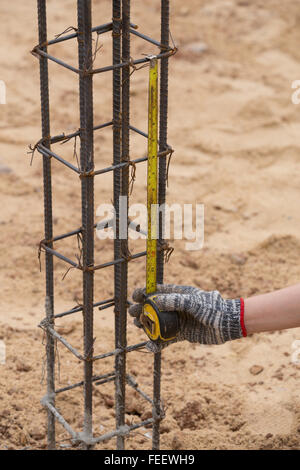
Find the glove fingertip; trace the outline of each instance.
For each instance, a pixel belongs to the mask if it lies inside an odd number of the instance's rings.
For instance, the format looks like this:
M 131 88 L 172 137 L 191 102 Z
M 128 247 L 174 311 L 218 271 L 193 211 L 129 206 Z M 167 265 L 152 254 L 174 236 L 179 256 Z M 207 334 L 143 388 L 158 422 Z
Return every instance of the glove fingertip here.
M 142 305 L 140 304 L 134 304 L 129 307 L 128 312 L 132 317 L 139 317 L 142 312 Z

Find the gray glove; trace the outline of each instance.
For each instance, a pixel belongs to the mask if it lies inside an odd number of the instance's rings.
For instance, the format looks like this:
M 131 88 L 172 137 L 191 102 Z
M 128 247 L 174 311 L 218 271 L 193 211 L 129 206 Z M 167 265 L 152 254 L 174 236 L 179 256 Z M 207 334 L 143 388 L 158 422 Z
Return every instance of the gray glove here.
M 207 292 L 194 287 L 173 285 L 158 285 L 155 297 L 155 302 L 161 311 L 173 311 L 179 313 L 180 330 L 176 338 L 168 342 L 155 343 L 150 340 L 147 344 L 147 349 L 153 352 L 158 352 L 164 347 L 174 342 L 186 340 L 193 343 L 210 344 L 220 344 L 246 336 L 246 332 L 243 319 L 243 299 L 228 300 L 224 300 L 218 291 Z M 134 317 L 136 326 L 142 327 L 139 318 L 142 312 L 145 299 L 145 289 L 137 288 L 133 294 L 133 299 L 136 303 L 130 306 L 129 311 L 130 315 Z

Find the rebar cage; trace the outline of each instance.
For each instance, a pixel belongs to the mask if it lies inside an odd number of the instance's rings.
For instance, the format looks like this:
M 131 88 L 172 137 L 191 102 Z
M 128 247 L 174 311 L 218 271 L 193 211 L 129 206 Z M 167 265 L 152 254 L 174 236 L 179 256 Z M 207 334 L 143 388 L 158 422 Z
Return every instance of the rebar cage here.
M 38 14 L 39 44 L 31 51 L 39 59 L 40 75 L 42 137 L 34 147 L 43 157 L 44 215 L 44 238 L 39 245 L 45 256 L 46 286 L 46 315 L 40 324 L 46 335 L 47 381 L 47 392 L 42 401 L 48 412 L 48 449 L 56 449 L 55 424 L 57 420 L 65 429 L 73 442 L 88 449 L 100 442 L 117 437 L 117 449 L 124 449 L 126 436 L 133 430 L 146 425 L 152 425 L 152 449 L 159 449 L 160 433 L 160 422 L 164 415 L 160 394 L 161 370 L 161 353 L 154 354 L 153 395 L 152 399 L 139 388 L 135 380 L 126 371 L 126 354 L 144 347 L 146 342 L 127 346 L 127 310 L 128 306 L 127 283 L 129 261 L 145 256 L 145 251 L 128 256 L 128 237 L 120 239 L 118 232 L 120 213 L 119 196 L 129 196 L 129 171 L 130 166 L 148 159 L 144 157 L 131 161 L 129 142 L 130 130 L 147 138 L 147 133 L 130 125 L 130 79 L 132 67 L 149 62 L 149 57 L 133 59 L 130 54 L 130 37 L 135 35 L 155 46 L 154 56 L 160 60 L 159 161 L 159 177 L 158 200 L 159 206 L 165 203 L 166 189 L 167 157 L 173 152 L 167 141 L 168 85 L 168 58 L 175 53 L 175 47 L 170 47 L 169 34 L 169 0 L 161 0 L 161 35 L 160 42 L 137 31 L 130 18 L 130 0 L 112 0 L 112 22 L 92 27 L 92 0 L 77 0 L 78 25 L 71 34 L 68 30 L 51 41 L 47 39 L 46 0 L 37 0 Z M 77 74 L 79 81 L 80 125 L 78 132 L 51 136 L 50 125 L 48 63 L 49 59 Z M 51 163 L 52 157 L 80 176 L 82 209 L 82 226 L 61 235 L 53 235 Z M 113 199 L 116 221 L 116 231 L 113 260 L 99 265 L 94 264 L 94 239 L 96 225 L 94 221 L 94 178 L 106 172 L 113 172 Z M 54 283 L 53 268 L 54 258 L 58 258 L 70 266 L 82 271 L 82 305 L 61 313 L 54 313 Z M 111 432 L 95 437 L 92 428 L 93 405 L 93 384 L 100 384 L 114 380 L 115 395 L 116 427 Z M 114 305 L 115 321 L 115 350 L 95 357 L 93 335 L 94 309 L 100 306 L 104 309 Z M 55 344 L 57 340 L 83 363 L 84 372 L 83 381 L 59 389 L 55 388 Z M 93 118 L 93 76 L 105 72 L 112 72 L 113 101 L 112 118 L 110 122 L 94 125 Z M 55 406 L 56 395 L 78 387 L 83 387 L 84 403 L 84 419 L 83 430 L 75 431 Z M 125 425 L 125 399 L 126 385 L 133 387 L 146 400 L 152 404 L 152 417 L 136 424 Z M 83 315 L 83 354 L 79 353 L 55 328 L 55 320 L 80 311 Z M 113 159 L 111 167 L 97 169 L 94 165 L 93 141 L 94 131 L 110 126 L 113 133 Z M 112 31 L 112 65 L 93 69 L 92 34 L 100 35 Z M 108 266 L 114 266 L 114 297 L 94 302 L 94 272 Z M 78 69 L 49 54 L 50 45 L 76 38 L 78 42 Z M 77 167 L 52 150 L 53 144 L 76 138 L 80 138 L 80 160 Z M 76 262 L 68 258 L 54 248 L 55 244 L 64 238 L 80 236 L 82 247 L 81 261 Z M 115 367 L 111 373 L 95 376 L 92 371 L 94 362 L 108 356 L 115 356 Z M 162 284 L 164 272 L 164 252 L 161 248 L 157 253 L 157 281 Z M 159 228 L 159 246 L 164 247 L 162 217 Z

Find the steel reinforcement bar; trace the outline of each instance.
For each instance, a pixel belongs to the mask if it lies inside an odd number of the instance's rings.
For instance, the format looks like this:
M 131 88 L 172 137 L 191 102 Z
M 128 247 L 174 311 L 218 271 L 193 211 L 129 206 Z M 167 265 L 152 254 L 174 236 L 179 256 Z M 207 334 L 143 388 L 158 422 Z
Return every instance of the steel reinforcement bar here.
M 147 156 L 130 161 L 130 131 L 135 132 L 147 139 L 149 135 L 130 124 L 130 80 L 132 67 L 149 62 L 150 57 L 131 59 L 130 42 L 131 35 L 135 35 L 158 48 L 160 52 L 151 56 L 160 60 L 160 92 L 159 171 L 158 202 L 164 204 L 166 197 L 167 159 L 174 152 L 167 142 L 168 95 L 168 60 L 177 50 L 169 45 L 169 0 L 161 0 L 161 35 L 160 42 L 136 30 L 138 26 L 130 22 L 130 0 L 112 0 L 112 22 L 92 27 L 92 0 L 77 0 L 77 28 L 70 28 L 49 41 L 47 35 L 46 0 L 37 0 L 38 12 L 39 43 L 31 52 L 39 59 L 41 100 L 42 137 L 31 150 L 38 150 L 43 159 L 44 210 L 44 238 L 40 244 L 39 254 L 45 252 L 46 288 L 46 316 L 39 325 L 46 332 L 47 372 L 47 395 L 41 400 L 48 412 L 48 449 L 56 449 L 55 421 L 59 422 L 69 434 L 75 444 L 81 443 L 85 449 L 91 448 L 96 444 L 115 437 L 117 441 L 117 449 L 125 449 L 125 438 L 131 431 L 152 423 L 152 449 L 159 449 L 160 422 L 164 415 L 160 394 L 161 382 L 161 353 L 154 354 L 153 399 L 141 390 L 136 382 L 126 371 L 126 354 L 145 347 L 146 342 L 127 346 L 127 309 L 129 304 L 127 290 L 128 262 L 145 256 L 146 252 L 131 254 L 128 249 L 128 237 L 118 234 L 121 211 L 128 210 L 129 186 L 129 166 L 146 161 Z M 80 128 L 71 134 L 50 135 L 48 60 L 77 73 L 79 82 Z M 79 175 L 81 187 L 81 227 L 53 237 L 51 162 L 52 157 Z M 109 172 L 113 172 L 113 193 L 117 232 L 114 242 L 114 260 L 95 265 L 94 254 L 94 244 L 95 228 L 100 229 L 94 222 L 94 177 Z M 54 287 L 53 266 L 55 256 L 72 267 L 82 270 L 83 303 L 61 313 L 54 314 Z M 116 429 L 101 436 L 93 436 L 93 386 L 113 381 L 115 385 Z M 55 390 L 55 343 L 58 341 L 83 363 L 83 381 Z M 112 72 L 113 92 L 112 120 L 95 126 L 93 122 L 93 77 L 108 71 Z M 113 306 L 115 315 L 115 350 L 94 356 L 94 342 L 93 333 L 95 308 L 106 309 Z M 80 387 L 84 390 L 84 423 L 82 432 L 74 431 L 55 406 L 55 395 Z M 125 399 L 126 385 L 133 387 L 152 407 L 152 418 L 129 426 L 125 425 Z M 61 335 L 55 330 L 55 319 L 71 315 L 77 312 L 83 312 L 83 352 L 78 351 Z M 113 164 L 104 168 L 94 169 L 94 132 L 111 126 L 113 135 Z M 112 33 L 112 65 L 93 70 L 92 34 L 100 35 L 108 32 Z M 114 266 L 114 297 L 94 303 L 94 272 L 110 266 Z M 74 38 L 78 41 L 78 69 L 47 53 L 50 46 Z M 80 140 L 80 160 L 77 167 L 53 151 L 51 146 L 57 143 L 64 143 L 78 136 Z M 74 235 L 81 239 L 82 255 L 79 262 L 72 261 L 54 248 L 54 243 Z M 161 218 L 159 222 L 159 241 L 157 253 L 157 281 L 162 284 L 164 272 L 164 232 Z M 94 376 L 93 371 L 94 362 L 109 357 L 115 357 L 114 372 Z M 127 207 L 120 207 L 120 196 L 126 196 Z M 128 235 L 128 224 L 125 228 Z
M 46 58 L 40 57 L 40 86 L 41 106 L 42 136 L 46 148 L 50 148 L 50 126 L 49 93 L 48 62 Z M 44 198 L 44 229 L 45 239 L 49 241 L 47 246 L 51 248 L 52 244 L 51 240 L 53 236 L 52 197 L 51 162 L 47 157 L 43 157 L 43 176 Z M 47 370 L 47 393 L 49 402 L 54 408 L 55 404 L 55 344 L 54 339 L 51 334 L 47 331 L 46 340 Z M 45 260 L 46 282 L 46 299 L 45 304 L 47 321 L 50 325 L 54 325 L 54 291 L 53 268 L 53 256 L 49 253 L 45 253 Z M 39 40 L 39 44 L 46 44 L 47 38 L 46 2 L 42 0 L 38 0 L 38 18 Z M 55 417 L 48 409 L 48 424 L 47 429 L 48 449 L 55 449 Z M 43 51 L 47 51 L 47 46 L 41 46 Z

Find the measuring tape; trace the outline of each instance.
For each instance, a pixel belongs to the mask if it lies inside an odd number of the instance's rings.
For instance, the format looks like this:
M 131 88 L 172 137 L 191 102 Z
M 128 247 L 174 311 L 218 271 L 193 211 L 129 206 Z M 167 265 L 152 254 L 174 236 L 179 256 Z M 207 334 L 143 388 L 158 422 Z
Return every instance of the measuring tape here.
M 158 60 L 150 56 L 149 89 L 148 118 L 148 156 L 147 179 L 147 207 L 148 221 L 147 244 L 146 271 L 146 291 L 147 297 L 144 303 L 143 312 L 140 319 L 146 334 L 153 341 L 169 341 L 175 338 L 179 330 L 179 317 L 177 312 L 164 312 L 160 311 L 155 301 L 155 294 L 157 287 L 157 261 L 158 207 Z

